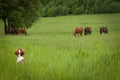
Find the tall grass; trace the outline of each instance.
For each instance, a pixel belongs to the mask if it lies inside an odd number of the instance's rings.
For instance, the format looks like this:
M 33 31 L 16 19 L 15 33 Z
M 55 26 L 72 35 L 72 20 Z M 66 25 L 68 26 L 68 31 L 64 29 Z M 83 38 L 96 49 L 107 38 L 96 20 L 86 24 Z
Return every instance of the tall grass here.
M 29 30 L 28 28 L 28 34 L 27 36 L 21 35 L 20 36 L 16 35 L 9 35 L 5 36 L 2 32 L 1 30 L 0 45 L 0 80 L 120 80 L 120 76 L 119 78 L 120 72 L 120 41 L 120 35 L 119 37 L 120 31 L 119 23 L 120 19 L 120 14 L 103 14 L 99 15 L 88 15 L 72 16 L 50 17 L 46 18 L 42 18 L 35 23 L 34 24 Z M 84 27 L 88 26 L 92 27 L 92 35 L 84 36 L 85 35 L 75 38 L 73 38 L 72 33 L 73 35 L 74 28 L 78 26 L 80 26 Z M 16 64 L 16 57 L 14 54 L 15 49 L 20 47 L 25 49 L 26 54 L 24 55 L 25 59 L 25 63 L 23 64 Z M 102 26 L 107 26 L 109 30 L 109 34 L 105 35 L 105 34 L 100 35 L 99 32 L 99 27 Z

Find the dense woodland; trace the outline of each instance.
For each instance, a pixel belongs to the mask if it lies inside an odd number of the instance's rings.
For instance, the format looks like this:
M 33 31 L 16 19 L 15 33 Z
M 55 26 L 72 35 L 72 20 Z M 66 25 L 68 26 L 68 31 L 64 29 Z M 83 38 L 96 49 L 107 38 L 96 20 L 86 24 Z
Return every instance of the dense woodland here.
M 49 16 L 53 16 L 66 15 L 74 14 L 75 15 L 86 14 L 90 14 L 105 13 L 116 13 L 120 12 L 120 0 L 41 0 L 43 5 L 42 14 L 42 16 L 46 16 L 45 17 Z

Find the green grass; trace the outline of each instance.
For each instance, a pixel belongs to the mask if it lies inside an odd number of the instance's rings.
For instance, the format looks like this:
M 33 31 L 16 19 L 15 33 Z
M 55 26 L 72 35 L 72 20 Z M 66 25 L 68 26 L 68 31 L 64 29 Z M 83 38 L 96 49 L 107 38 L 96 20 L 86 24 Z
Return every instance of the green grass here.
M 68 16 L 53 17 L 43 18 L 39 19 L 31 28 L 27 30 L 28 34 L 27 36 L 21 35 L 20 36 L 16 35 L 9 35 L 5 36 L 3 32 L 3 24 L 1 21 L 0 36 L 0 80 L 120 80 L 120 15 L 119 13 L 117 14 L 104 14 L 90 15 Z M 83 26 L 81 27 L 91 26 L 92 30 L 92 35 L 84 36 L 85 35 L 75 38 L 73 38 L 73 32 L 75 27 L 77 27 L 78 26 Z M 16 64 L 16 57 L 14 53 L 15 49 L 18 48 L 24 48 L 26 54 L 24 55 L 25 59 L 25 63 L 23 64 Z M 107 26 L 109 30 L 109 34 L 105 35 L 105 34 L 100 35 L 99 32 L 99 27 L 102 26 Z

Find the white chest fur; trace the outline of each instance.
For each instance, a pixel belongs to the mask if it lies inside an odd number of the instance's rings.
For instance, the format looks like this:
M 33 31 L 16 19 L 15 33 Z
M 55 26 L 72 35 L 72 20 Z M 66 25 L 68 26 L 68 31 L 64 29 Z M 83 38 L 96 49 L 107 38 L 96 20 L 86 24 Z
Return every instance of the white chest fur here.
M 24 61 L 24 57 L 22 56 L 18 56 L 17 59 L 16 63 L 20 63 Z

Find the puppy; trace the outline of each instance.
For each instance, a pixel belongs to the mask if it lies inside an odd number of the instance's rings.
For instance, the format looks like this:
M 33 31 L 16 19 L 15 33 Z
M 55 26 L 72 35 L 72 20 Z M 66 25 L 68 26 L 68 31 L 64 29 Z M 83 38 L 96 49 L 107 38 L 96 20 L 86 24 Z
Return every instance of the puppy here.
M 15 52 L 15 53 L 17 56 L 16 64 L 17 63 L 18 64 L 19 63 L 23 63 L 24 62 L 24 58 L 23 55 L 25 54 L 24 50 L 20 48 L 21 49 L 17 49 Z

